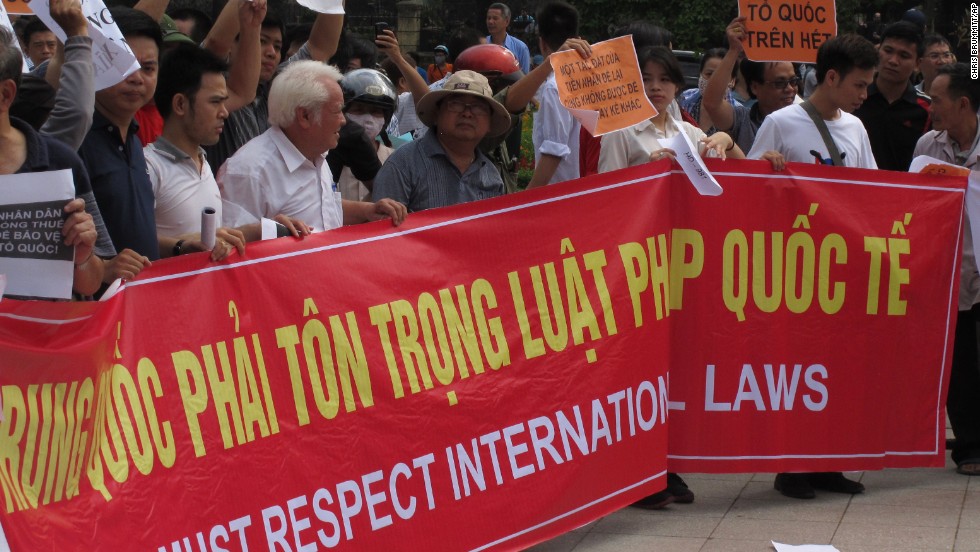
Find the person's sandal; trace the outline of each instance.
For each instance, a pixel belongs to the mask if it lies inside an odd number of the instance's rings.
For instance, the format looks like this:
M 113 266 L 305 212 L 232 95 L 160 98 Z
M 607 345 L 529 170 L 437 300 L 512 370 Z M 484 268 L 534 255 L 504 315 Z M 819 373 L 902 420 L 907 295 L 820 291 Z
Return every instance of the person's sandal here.
M 973 476 L 980 475 L 980 458 L 968 458 L 957 463 L 956 472 L 962 475 Z

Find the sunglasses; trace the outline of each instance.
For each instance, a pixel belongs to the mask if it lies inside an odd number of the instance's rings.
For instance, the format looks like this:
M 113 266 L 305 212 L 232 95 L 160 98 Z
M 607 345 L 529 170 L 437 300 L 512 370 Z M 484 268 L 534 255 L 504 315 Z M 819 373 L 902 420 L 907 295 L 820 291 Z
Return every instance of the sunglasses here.
M 777 90 L 782 90 L 787 88 L 787 86 L 791 86 L 798 89 L 800 83 L 802 79 L 799 77 L 794 77 L 789 79 L 783 79 L 772 81 L 765 81 L 765 84 L 768 85 Z
M 448 99 L 444 104 L 449 112 L 454 113 L 462 113 L 468 109 L 473 115 L 480 116 L 488 116 L 490 113 L 490 106 L 483 102 L 468 103 L 460 99 Z

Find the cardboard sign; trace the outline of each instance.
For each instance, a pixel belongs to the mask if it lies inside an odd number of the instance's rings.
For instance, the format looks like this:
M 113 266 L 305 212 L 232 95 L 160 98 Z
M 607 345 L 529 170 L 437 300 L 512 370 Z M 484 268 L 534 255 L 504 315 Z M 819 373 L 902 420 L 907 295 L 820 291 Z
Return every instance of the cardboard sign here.
M 585 60 L 574 50 L 553 53 L 549 59 L 554 72 L 561 102 L 591 135 L 597 136 L 628 127 L 655 116 L 657 112 L 646 96 L 631 36 L 625 36 L 592 45 L 592 56 Z
M 32 15 L 34 12 L 30 9 L 30 0 L 2 0 L 3 7 L 6 11 L 7 14 L 14 15 Z
M 834 0 L 739 0 L 739 15 L 746 17 L 746 38 L 743 43 L 746 57 L 754 61 L 784 61 L 806 63 L 815 63 L 817 51 L 822 44 L 837 34 L 836 7 Z
M 12 36 L 16 37 L 16 33 L 12 26 L 6 10 L 6 1 L 2 4 L 0 4 L 0 25 L 6 28 L 10 32 Z M 26 58 L 23 58 L 22 71 L 26 73 L 30 70 Z M 15 38 L 13 41 L 14 46 L 20 51 L 22 51 L 20 40 Z

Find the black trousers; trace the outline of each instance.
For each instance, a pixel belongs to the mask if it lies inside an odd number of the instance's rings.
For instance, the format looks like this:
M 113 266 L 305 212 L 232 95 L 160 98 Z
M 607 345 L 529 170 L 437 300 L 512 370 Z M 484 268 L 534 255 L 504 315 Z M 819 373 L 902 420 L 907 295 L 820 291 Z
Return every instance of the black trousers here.
M 947 410 L 956 443 L 952 451 L 952 460 L 958 463 L 968 459 L 980 459 L 980 354 L 977 349 L 980 342 L 977 322 L 980 317 L 980 305 L 975 305 L 972 311 L 959 311 L 957 319 L 949 387 L 947 397 Z

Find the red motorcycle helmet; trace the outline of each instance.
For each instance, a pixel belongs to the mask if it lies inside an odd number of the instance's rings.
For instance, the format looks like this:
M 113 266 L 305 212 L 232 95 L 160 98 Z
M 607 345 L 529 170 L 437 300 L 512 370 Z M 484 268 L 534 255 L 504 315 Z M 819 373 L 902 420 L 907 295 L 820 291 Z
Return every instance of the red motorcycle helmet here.
M 469 70 L 480 73 L 486 77 L 493 88 L 497 90 L 515 82 L 524 76 L 518 61 L 512 52 L 500 45 L 492 44 L 480 44 L 468 48 L 459 54 L 453 63 L 454 71 Z

